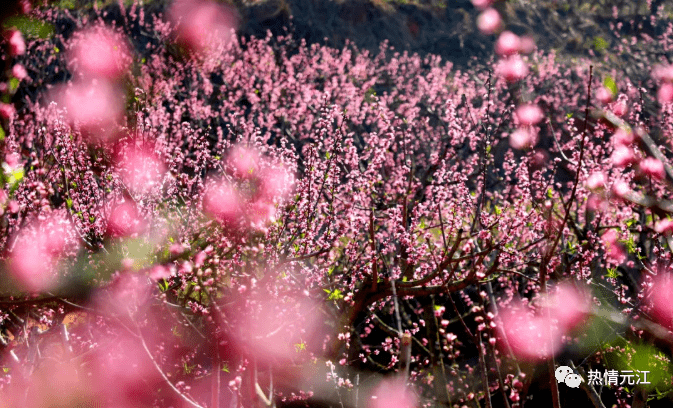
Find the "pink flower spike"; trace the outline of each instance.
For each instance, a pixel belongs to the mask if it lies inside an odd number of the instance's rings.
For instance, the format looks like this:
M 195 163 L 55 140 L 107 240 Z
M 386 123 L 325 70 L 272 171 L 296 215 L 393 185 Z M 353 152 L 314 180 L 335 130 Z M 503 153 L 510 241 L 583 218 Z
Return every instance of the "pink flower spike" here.
M 99 78 L 111 80 L 116 80 L 125 74 L 131 64 L 131 54 L 124 38 L 107 27 L 99 26 L 76 33 L 67 56 L 70 65 L 74 67 L 76 73 L 87 78 Z
M 659 160 L 653 157 L 649 157 L 642 160 L 639 164 L 640 171 L 645 175 L 657 180 L 664 180 L 665 174 L 663 163 Z
M 606 184 L 606 178 L 604 173 L 600 172 L 596 172 L 591 174 L 588 178 L 586 182 L 586 186 L 589 190 L 594 191 L 601 190 L 605 188 Z
M 537 142 L 537 132 L 530 128 L 519 128 L 510 134 L 509 142 L 510 141 L 510 147 L 520 150 L 528 149 L 533 147 Z
M 518 107 L 515 114 L 520 124 L 529 126 L 530 125 L 536 125 L 544 118 L 544 114 L 542 110 L 538 105 L 532 104 L 526 104 Z
M 673 83 L 663 83 L 659 88 L 657 92 L 657 99 L 661 104 L 673 102 Z
M 503 56 L 507 56 L 512 55 L 518 53 L 521 49 L 521 41 L 520 37 L 513 33 L 509 31 L 505 31 L 501 33 L 495 45 L 495 50 L 498 55 Z
M 499 62 L 495 70 L 497 75 L 505 79 L 506 81 L 511 82 L 519 80 L 524 78 L 528 73 L 528 67 L 526 62 L 517 54 L 515 54 L 504 59 Z
M 673 220 L 671 219 L 665 219 L 658 221 L 656 225 L 655 226 L 655 230 L 657 233 L 669 235 L 673 232 Z
M 19 80 L 24 80 L 28 75 L 28 74 L 25 68 L 22 64 L 15 64 L 12 68 L 12 76 Z
M 8 38 L 9 48 L 9 52 L 10 56 L 14 57 L 19 56 L 25 54 L 26 50 L 26 45 L 22 35 L 20 31 L 16 30 L 11 30 Z
M 479 30 L 483 33 L 488 35 L 493 34 L 500 30 L 502 27 L 502 20 L 500 15 L 496 9 L 490 8 L 486 8 L 477 18 L 477 26 Z

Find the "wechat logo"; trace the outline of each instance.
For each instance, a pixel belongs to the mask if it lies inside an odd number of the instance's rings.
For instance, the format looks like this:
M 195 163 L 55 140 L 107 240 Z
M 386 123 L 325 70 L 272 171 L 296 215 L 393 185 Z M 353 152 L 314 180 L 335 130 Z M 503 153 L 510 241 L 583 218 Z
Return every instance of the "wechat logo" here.
M 554 373 L 558 383 L 564 382 L 568 386 L 572 388 L 578 388 L 582 380 L 582 378 L 577 374 L 573 373 L 573 371 L 570 367 L 566 366 L 559 366 Z

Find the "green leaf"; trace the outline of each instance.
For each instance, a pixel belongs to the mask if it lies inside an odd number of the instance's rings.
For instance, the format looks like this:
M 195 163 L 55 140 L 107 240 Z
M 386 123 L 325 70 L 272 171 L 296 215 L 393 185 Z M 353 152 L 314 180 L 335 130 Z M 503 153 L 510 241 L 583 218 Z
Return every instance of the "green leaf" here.
M 9 81 L 9 89 L 10 93 L 12 93 L 16 91 L 18 89 L 20 81 L 16 78 L 12 77 Z
M 608 42 L 606 40 L 599 36 L 595 36 L 593 42 L 593 46 L 596 51 L 602 52 L 606 50 L 609 46 Z
M 222 371 L 227 372 L 225 373 L 229 373 L 230 372 L 227 364 L 223 363 L 222 366 Z
M 72 208 L 73 202 L 71 198 L 67 198 L 66 200 L 66 204 L 68 208 Z
M 618 94 L 618 89 L 615 81 L 612 77 L 608 76 L 606 77 L 605 77 L 603 82 L 603 86 L 611 92 L 613 96 Z
M 3 141 L 5 138 L 5 132 L 1 125 L 0 127 L 0 141 Z

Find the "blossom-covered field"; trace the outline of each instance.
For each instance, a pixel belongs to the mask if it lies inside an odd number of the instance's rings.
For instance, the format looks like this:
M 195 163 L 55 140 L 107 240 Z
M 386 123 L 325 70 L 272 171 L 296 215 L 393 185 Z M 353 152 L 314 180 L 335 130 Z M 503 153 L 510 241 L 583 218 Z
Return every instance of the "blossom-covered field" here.
M 617 43 L 605 41 L 581 58 L 538 46 L 535 37 L 511 27 L 509 2 L 471 0 L 475 26 L 494 46 L 494 57 L 462 66 L 437 56 L 402 53 L 384 41 L 376 52 L 349 43 L 342 48 L 308 43 L 288 30 L 259 37 L 242 34 L 243 8 L 210 0 L 176 0 L 164 6 L 134 1 L 76 7 L 60 2 L 44 5 L 22 0 L 4 22 L 0 105 L 1 135 L 0 247 L 0 407 L 555 407 L 665 407 L 671 405 L 673 325 L 673 200 L 673 66 L 671 60 L 673 22 L 662 2 L 647 2 L 651 30 L 623 32 L 619 24 L 609 26 Z

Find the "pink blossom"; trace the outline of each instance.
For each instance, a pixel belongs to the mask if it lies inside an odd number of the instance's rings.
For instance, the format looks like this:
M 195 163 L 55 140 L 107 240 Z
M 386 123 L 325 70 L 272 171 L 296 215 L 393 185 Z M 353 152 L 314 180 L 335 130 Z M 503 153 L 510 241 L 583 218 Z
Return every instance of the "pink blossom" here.
M 618 240 L 619 237 L 617 231 L 613 229 L 610 229 L 601 236 L 602 240 L 606 248 L 606 257 L 610 260 L 618 264 L 623 263 L 626 259 L 626 254 L 623 247 Z
M 629 165 L 635 162 L 636 158 L 633 149 L 622 145 L 615 148 L 611 156 L 611 159 L 614 166 L 621 168 L 627 167 Z
M 117 164 L 122 180 L 129 190 L 137 194 L 147 194 L 153 192 L 161 186 L 162 180 L 166 171 L 165 165 L 153 152 L 135 147 L 127 147 L 120 152 L 117 156 Z
M 659 88 L 657 92 L 657 99 L 661 104 L 673 102 L 673 83 L 667 83 L 662 84 Z
M 658 65 L 653 69 L 652 76 L 655 80 L 663 82 L 673 82 L 673 65 Z
M 606 178 L 604 172 L 593 172 L 588 178 L 586 182 L 586 187 L 590 190 L 595 191 L 600 189 L 604 189 L 606 184 Z
M 668 234 L 669 234 L 673 233 L 673 220 L 666 218 L 668 219 L 663 219 L 657 222 L 655 226 L 655 231 L 659 233 Z
M 525 77 L 528 73 L 528 68 L 527 63 L 517 54 L 515 54 L 501 60 L 496 67 L 496 72 L 499 76 L 503 77 L 506 81 L 511 82 L 519 80 Z
M 618 180 L 613 183 L 612 188 L 612 192 L 615 196 L 619 198 L 623 198 L 627 196 L 629 194 L 631 190 L 628 183 L 625 182 L 621 180 Z
M 652 157 L 648 157 L 639 162 L 639 167 L 641 172 L 645 175 L 654 178 L 652 179 L 663 180 L 665 176 L 664 166 L 662 162 L 657 159 Z
M 14 106 L 15 105 L 0 102 L 0 117 L 4 119 L 8 119 L 12 117 L 16 114 L 16 110 Z
M 603 104 L 607 104 L 613 101 L 614 97 L 612 91 L 607 88 L 602 86 L 597 90 L 596 94 L 596 98 Z
M 590 309 L 590 303 L 587 294 L 569 283 L 566 282 L 559 285 L 554 292 L 545 298 L 542 303 L 545 309 L 549 310 L 551 318 L 557 321 L 562 331 L 569 331 L 574 329 L 588 317 Z
M 520 37 L 513 33 L 509 31 L 505 31 L 501 33 L 495 45 L 495 50 L 498 55 L 503 56 L 507 56 L 518 53 L 521 48 L 521 42 Z
M 612 112 L 618 117 L 624 117 L 628 111 L 628 107 L 625 100 L 619 100 L 612 105 Z
M 620 146 L 628 146 L 635 142 L 635 136 L 631 130 L 627 128 L 620 127 L 615 133 L 612 137 L 612 140 L 615 146 L 615 147 Z
M 189 49 L 200 53 L 205 53 L 213 49 L 219 44 L 225 44 L 230 42 L 232 38 L 232 30 L 238 26 L 238 17 L 233 9 L 208 0 L 176 0 L 168 12 L 169 19 L 176 27 L 176 38 L 177 42 Z
M 255 150 L 238 144 L 237 146 L 233 147 L 228 156 L 228 162 L 233 168 L 235 177 L 245 179 L 249 179 L 259 176 L 259 169 L 261 162 L 261 155 Z
M 87 78 L 99 78 L 111 80 L 116 80 L 126 73 L 131 62 L 131 54 L 127 45 L 121 36 L 105 26 L 98 26 L 76 33 L 67 57 L 70 65 L 74 67 L 76 73 Z
M 207 190 L 203 199 L 203 209 L 204 213 L 216 219 L 225 225 L 232 226 L 239 222 L 244 213 L 243 206 L 243 199 L 233 186 L 229 183 L 225 181 L 221 181 L 211 185 Z
M 511 147 L 519 150 L 528 149 L 534 146 L 537 142 L 537 132 L 530 128 L 526 127 L 524 128 L 520 128 L 511 133 L 509 139 Z
M 670 301 L 673 299 L 673 280 L 670 273 L 660 272 L 654 279 L 652 285 L 652 289 L 648 297 L 648 302 L 651 308 L 651 314 L 658 323 L 672 331 L 673 329 L 673 302 Z
M 367 408 L 389 408 L 393 407 L 398 408 L 414 408 L 418 406 L 418 402 L 415 395 L 407 386 L 402 378 L 395 379 L 382 381 L 375 389 L 371 396 Z
M 499 336 L 506 339 L 516 357 L 524 360 L 533 361 L 540 361 L 553 355 L 561 349 L 562 345 L 561 341 L 562 331 L 544 312 L 538 316 L 534 315 L 526 309 L 520 301 L 515 301 L 513 308 L 503 310 L 501 314 L 502 325 L 498 325 Z M 499 342 L 499 344 L 505 344 L 505 342 Z
M 28 75 L 28 74 L 25 68 L 22 64 L 15 64 L 12 68 L 12 76 L 19 80 L 24 80 Z
M 9 52 L 10 56 L 14 57 L 22 55 L 26 52 L 26 45 L 22 35 L 20 31 L 16 30 L 12 30 L 8 36 L 9 48 Z
M 76 246 L 73 236 L 73 228 L 65 217 L 55 216 L 26 227 L 15 238 L 12 251 L 10 255 L 9 270 L 12 276 L 20 283 L 22 287 L 32 292 L 38 292 L 51 290 L 58 285 L 59 275 L 58 264 L 61 258 L 68 252 L 73 251 Z
M 520 124 L 525 125 L 535 125 L 539 123 L 544 117 L 543 111 L 539 107 L 538 105 L 532 104 L 525 104 L 519 106 L 516 111 L 516 116 Z
M 477 18 L 477 26 L 479 30 L 483 33 L 488 35 L 496 32 L 501 29 L 502 25 L 502 20 L 500 15 L 496 9 L 492 8 L 486 8 Z
M 482 10 L 487 8 L 488 7 L 492 4 L 494 0 L 471 0 L 471 1 L 475 8 Z
M 121 123 L 123 112 L 123 96 L 119 90 L 106 81 L 94 81 L 88 82 L 75 82 L 63 87 L 58 88 L 53 94 L 57 103 L 66 109 L 67 118 L 72 124 L 79 126 L 84 135 L 92 141 L 99 142 L 107 142 L 115 139 L 117 126 Z
M 261 178 L 261 185 L 259 191 L 259 195 L 263 200 L 273 201 L 277 199 L 286 197 L 290 192 L 294 184 L 294 177 L 282 168 L 272 167 L 261 171 L 260 180 Z
M 126 237 L 138 232 L 142 227 L 142 220 L 140 219 L 137 207 L 134 203 L 127 201 L 114 206 L 108 218 L 106 230 L 106 235 L 113 237 Z
M 520 52 L 524 54 L 528 54 L 532 53 L 535 49 L 536 47 L 535 40 L 531 37 L 527 35 L 525 35 L 520 37 Z

